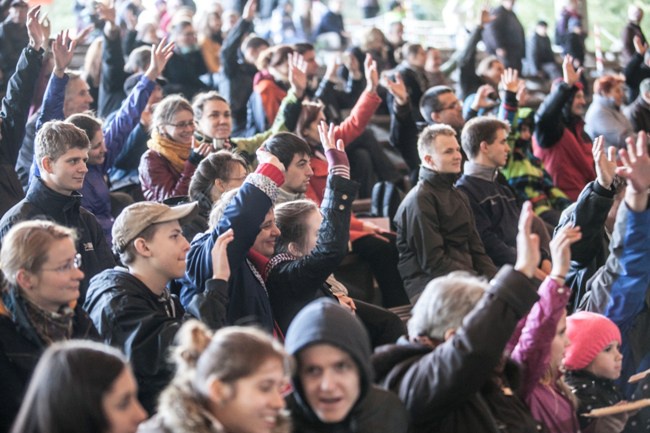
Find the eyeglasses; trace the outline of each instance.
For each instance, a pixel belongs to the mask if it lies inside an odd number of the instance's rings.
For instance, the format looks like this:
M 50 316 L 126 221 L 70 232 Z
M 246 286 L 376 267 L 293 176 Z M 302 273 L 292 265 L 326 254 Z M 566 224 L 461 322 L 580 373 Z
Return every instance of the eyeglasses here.
M 43 268 L 40 270 L 46 271 L 50 271 L 60 273 L 64 273 L 69 272 L 74 269 L 79 269 L 82 264 L 82 257 L 80 254 L 76 254 L 74 258 L 68 261 L 63 265 L 56 268 Z
M 166 124 L 168 125 L 177 128 L 182 129 L 189 128 L 194 129 L 195 127 L 195 125 L 194 121 L 187 121 L 185 122 L 180 122 L 175 124 L 171 123 Z
M 446 107 L 444 107 L 437 111 L 438 112 L 440 112 L 448 110 L 454 110 L 460 107 L 462 107 L 462 102 L 460 101 L 456 101 Z

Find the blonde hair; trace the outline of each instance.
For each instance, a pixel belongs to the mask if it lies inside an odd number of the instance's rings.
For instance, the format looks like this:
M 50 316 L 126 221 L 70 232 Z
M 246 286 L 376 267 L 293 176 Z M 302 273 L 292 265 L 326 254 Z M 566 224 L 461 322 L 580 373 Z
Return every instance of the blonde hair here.
M 44 263 L 48 260 L 48 252 L 51 245 L 56 241 L 63 239 L 70 238 L 73 242 L 77 240 L 77 234 L 74 229 L 68 228 L 46 220 L 22 221 L 12 227 L 2 241 L 2 246 L 0 250 L 0 269 L 10 286 L 17 287 L 16 275 L 21 269 L 34 273 L 39 271 Z M 2 284 L 3 290 L 7 289 L 6 284 Z

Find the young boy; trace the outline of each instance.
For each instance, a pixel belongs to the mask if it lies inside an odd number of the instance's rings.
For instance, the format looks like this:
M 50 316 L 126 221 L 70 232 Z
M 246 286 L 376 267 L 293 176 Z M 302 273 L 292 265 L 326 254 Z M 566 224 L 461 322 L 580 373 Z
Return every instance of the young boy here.
M 213 260 L 212 278 L 206 281 L 205 290 L 194 297 L 187 307 L 187 313 L 175 295 L 170 294 L 167 285 L 171 280 L 184 276 L 189 243 L 182 235 L 180 220 L 192 216 L 197 210 L 196 203 L 173 207 L 153 202 L 140 202 L 129 206 L 116 219 L 112 229 L 113 248 L 125 266 L 106 270 L 92 279 L 84 306 L 105 342 L 122 350 L 128 357 L 139 385 L 139 400 L 149 413 L 153 413 L 158 394 L 171 380 L 174 370 L 167 360 L 169 348 L 176 333 L 187 316 L 191 315 L 201 320 L 213 329 L 223 326 L 228 299 L 227 282 L 230 276 L 230 270 L 225 252 L 227 244 L 233 239 L 233 232 L 229 231 L 220 236 L 212 250 Z

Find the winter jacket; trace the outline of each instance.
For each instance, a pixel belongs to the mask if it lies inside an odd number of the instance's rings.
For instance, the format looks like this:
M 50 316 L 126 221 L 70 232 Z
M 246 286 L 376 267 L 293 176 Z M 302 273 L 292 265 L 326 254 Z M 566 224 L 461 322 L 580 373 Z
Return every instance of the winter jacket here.
M 163 76 L 168 80 L 168 84 L 164 87 L 167 93 L 180 93 L 187 99 L 191 101 L 194 96 L 198 93 L 210 89 L 198 78 L 208 72 L 200 50 L 196 49 L 189 52 L 181 52 L 178 48 L 174 50 L 174 54 L 169 60 L 163 72 Z
M 397 393 L 411 415 L 413 433 L 446 432 L 460 433 L 501 432 L 484 398 L 479 392 L 491 377 L 518 322 L 530 309 L 538 298 L 533 283 L 522 274 L 507 266 L 501 269 L 482 298 L 475 307 L 465 318 L 462 325 L 451 338 L 434 348 L 420 344 L 406 343 L 386 346 L 377 350 L 371 359 L 377 373 L 377 382 L 384 388 Z
M 550 433 L 579 433 L 579 426 L 574 407 L 567 396 L 563 395 L 555 383 L 544 384 L 540 382 L 549 368 L 552 341 L 557 333 L 557 325 L 565 311 L 566 305 L 570 295 L 570 288 L 560 285 L 548 276 L 538 290 L 540 299 L 533 307 L 526 319 L 518 341 L 512 353 L 512 359 L 521 364 L 524 374 L 522 379 L 521 394 L 523 399 L 530 409 L 535 419 L 544 423 Z M 560 372 L 553 372 L 555 376 Z
M 476 74 L 476 65 L 477 45 L 483 36 L 484 28 L 479 25 L 472 32 L 461 55 L 459 56 L 458 65 L 459 70 L 458 95 L 459 100 L 463 100 L 469 95 L 476 92 L 481 85 L 485 84 L 484 80 Z M 429 118 L 424 121 L 430 122 Z
M 630 21 L 628 21 L 622 32 L 622 36 L 621 37 L 623 45 L 622 56 L 621 60 L 622 64 L 627 64 L 632 58 L 636 52 L 634 44 L 634 37 L 638 35 L 641 39 L 642 44 L 646 44 L 647 42 L 643 31 L 639 25 Z
M 514 12 L 502 6 L 499 6 L 491 12 L 495 19 L 486 25 L 483 35 L 483 41 L 489 53 L 495 55 L 497 50 L 501 48 L 505 51 L 505 56 L 502 60 L 506 68 L 513 68 L 521 72 L 522 66 L 522 61 L 525 57 L 526 51 L 525 33 L 521 23 Z
M 266 118 L 265 125 L 271 125 L 274 121 L 278 113 L 281 102 L 287 94 L 288 89 L 285 83 L 278 82 L 268 71 L 261 71 L 256 74 L 254 80 L 253 93 L 259 96 Z M 253 123 L 249 113 L 247 124 L 250 125 Z
M 202 292 L 206 281 L 212 276 L 212 259 L 211 252 L 218 236 L 232 227 L 236 239 L 228 246 L 228 256 L 231 272 L 229 283 L 229 303 L 227 311 L 227 324 L 234 324 L 246 321 L 260 325 L 269 332 L 274 331 L 274 321 L 271 306 L 263 279 L 251 262 L 248 255 L 260 231 L 260 227 L 276 199 L 278 186 L 284 182 L 284 177 L 278 169 L 269 164 L 261 164 L 254 173 L 249 176 L 225 210 L 222 217 L 212 231 L 197 237 L 192 241 L 187 257 L 187 269 L 180 300 L 187 305 L 195 294 Z
M 623 202 L 618 211 L 613 236 L 610 245 L 610 253 L 604 266 L 599 269 L 590 281 L 591 287 L 590 295 L 583 305 L 585 310 L 604 314 L 619 327 L 622 337 L 621 351 L 623 359 L 620 385 L 627 397 L 633 392 L 633 387 L 623 382 L 627 378 L 636 373 L 650 368 L 650 342 L 647 337 L 650 315 L 648 293 L 650 286 L 650 268 L 647 261 L 650 256 L 650 210 L 639 212 L 630 211 Z
M 14 22 L 11 17 L 6 17 L 0 24 L 0 71 L 2 72 L 4 84 L 8 78 L 12 75 L 20 58 L 22 49 L 28 44 L 29 38 L 26 25 Z M 0 90 L 5 86 L 0 85 Z
M 412 300 L 420 294 L 430 280 L 457 270 L 462 270 L 490 277 L 495 275 L 496 269 L 492 261 L 487 255 L 480 237 L 476 229 L 476 223 L 468 199 L 464 194 L 453 186 L 458 176 L 454 174 L 440 174 L 422 166 L 420 170 L 420 181 L 407 195 L 400 205 L 394 219 L 397 230 L 397 247 L 399 251 L 399 259 L 398 268 L 403 279 L 407 293 Z
M 559 65 L 556 64 L 555 54 L 552 49 L 550 38 L 547 36 L 541 36 L 535 32 L 529 37 L 526 51 L 528 72 L 531 75 L 543 74 L 547 78 L 556 78 L 547 76 L 546 71 L 546 65 L 555 65 L 559 73 Z
M 639 91 L 640 83 L 645 79 L 650 77 L 650 68 L 645 64 L 643 56 L 635 52 L 631 59 L 626 66 L 624 70 L 625 79 L 628 91 L 627 96 L 627 101 L 634 101 L 639 95 Z
M 360 396 L 344 420 L 337 423 L 322 423 L 310 406 L 304 392 L 298 372 L 292 378 L 293 392 L 287 399 L 295 432 L 308 433 L 345 433 L 362 432 L 385 433 L 406 433 L 409 429 L 408 415 L 403 405 L 393 393 L 381 389 L 373 385 L 373 369 L 370 362 L 371 352 L 368 337 L 357 318 L 331 300 L 321 298 L 306 306 L 296 317 L 289 329 L 285 343 L 286 351 L 299 360 L 301 351 L 307 347 L 316 344 L 329 344 L 347 353 L 357 365 L 360 378 Z
M 592 140 L 599 136 L 604 135 L 606 146 L 614 146 L 619 149 L 626 148 L 625 138 L 633 136 L 634 132 L 631 124 L 622 112 L 621 108 L 616 106 L 610 98 L 595 94 L 585 116 L 585 130 L 590 136 Z
M 583 416 L 582 415 L 596 409 L 611 406 L 623 400 L 623 396 L 612 380 L 598 377 L 585 370 L 578 370 L 576 371 L 567 371 L 565 374 L 565 380 L 578 400 L 579 406 L 577 411 L 581 429 L 585 430 L 594 420 Z
M 158 395 L 171 380 L 174 373 L 174 366 L 169 363 L 169 351 L 176 333 L 182 324 L 186 314 L 177 297 L 165 290 L 162 295 L 158 296 L 140 280 L 123 268 L 117 267 L 102 272 L 91 280 L 84 306 L 105 343 L 116 347 L 123 351 L 128 357 L 139 385 L 138 394 L 139 400 L 150 414 L 154 412 Z M 227 283 L 221 280 L 208 280 L 203 296 L 194 296 L 193 309 L 190 313 L 213 329 L 225 326 L 225 312 L 227 304 Z
M 42 49 L 37 51 L 29 47 L 23 50 L 17 64 L 15 73 L 9 78 L 6 95 L 2 100 L 0 134 L 0 216 L 21 200 L 24 196 L 23 190 L 14 167 L 17 161 L 24 135 L 33 93 L 33 84 L 38 78 L 41 68 L 44 53 Z
M 154 150 L 148 149 L 141 157 L 138 169 L 140 183 L 144 197 L 148 200 L 162 202 L 166 199 L 176 196 L 184 196 L 188 194 L 189 186 L 192 177 L 200 161 L 200 157 L 195 157 L 191 154 L 189 158 L 184 162 L 183 171 L 179 173 L 172 165 L 170 161 L 161 154 Z
M 233 136 L 242 136 L 246 129 L 247 111 L 247 104 L 253 89 L 253 78 L 258 71 L 255 66 L 246 62 L 239 48 L 246 35 L 254 31 L 254 24 L 250 21 L 240 19 L 228 33 L 223 43 L 221 51 L 222 79 L 219 84 L 219 92 L 230 102 L 233 124 Z
M 631 104 L 624 109 L 624 114 L 630 122 L 634 131 L 634 132 L 645 131 L 650 131 L 650 104 L 644 100 L 640 94 Z
M 352 202 L 355 198 L 358 187 L 356 182 L 334 175 L 330 175 L 325 196 L 320 205 L 320 212 L 323 218 L 315 248 L 307 256 L 282 259 L 288 254 L 281 254 L 271 259 L 265 279 L 274 316 L 284 333 L 291 321 L 300 310 L 323 291 L 326 279 L 335 271 L 347 253 L 350 217 L 352 212 Z
M 3 294 L 4 302 L 10 315 L 0 314 L 0 383 L 2 383 L 2 391 L 0 395 L 0 433 L 8 432 L 19 410 L 30 379 L 40 357 L 47 347 L 45 343 L 38 335 L 26 313 L 24 304 L 25 300 L 17 293 L 18 289 L 14 288 Z M 87 339 L 99 341 L 99 337 L 96 330 L 88 316 L 78 303 L 74 310 L 72 338 L 77 339 Z
M 37 219 L 43 219 L 50 220 L 67 227 L 73 228 L 77 231 L 78 237 L 76 248 L 82 258 L 81 269 L 84 273 L 84 278 L 80 284 L 80 292 L 79 303 L 83 303 L 86 294 L 90 279 L 103 270 L 115 266 L 115 261 L 102 230 L 94 215 L 80 205 L 81 195 L 76 192 L 69 196 L 63 195 L 47 187 L 40 178 L 36 178 L 31 184 L 25 198 L 6 213 L 0 221 L 0 241 L 14 225 L 21 221 Z
M 599 268 L 605 264 L 608 254 L 610 236 L 605 227 L 606 220 L 614 201 L 615 190 L 603 188 L 596 180 L 586 186 L 580 195 L 576 203 L 564 211 L 555 232 L 567 225 L 580 226 L 582 235 L 580 240 L 571 246 L 571 265 L 566 276 L 566 283 L 572 290 L 571 300 L 569 304 L 569 309 L 574 312 L 583 300 L 584 295 L 590 290 L 589 281 Z
M 590 139 L 584 131 L 584 120 L 570 113 L 572 100 L 579 89 L 575 86 L 570 87 L 565 83 L 561 83 L 545 100 L 536 114 L 536 122 L 533 140 L 533 147 L 535 156 L 541 159 L 547 171 L 551 174 L 554 184 L 564 192 L 571 200 L 575 201 L 585 185 L 596 177 L 592 152 L 592 144 Z

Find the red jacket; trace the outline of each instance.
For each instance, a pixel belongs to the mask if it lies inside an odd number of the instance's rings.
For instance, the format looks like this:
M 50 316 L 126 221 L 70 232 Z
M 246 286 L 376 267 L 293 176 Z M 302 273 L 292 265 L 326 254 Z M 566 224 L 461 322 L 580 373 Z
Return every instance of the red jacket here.
M 159 153 L 149 149 L 142 156 L 138 170 L 142 190 L 145 198 L 149 201 L 154 201 L 161 202 L 166 199 L 175 196 L 183 196 L 188 194 L 189 184 L 197 166 L 189 160 L 185 161 L 182 173 L 177 172 L 166 158 Z
M 372 116 L 383 100 L 375 93 L 371 93 L 364 91 L 348 116 L 335 130 L 336 140 L 341 139 L 346 145 L 360 136 L 363 132 L 370 121 Z M 327 180 L 328 170 L 328 165 L 326 160 L 314 156 L 311 160 L 310 164 L 314 173 L 311 178 L 308 188 L 305 195 L 319 204 L 322 202 Z M 350 232 L 350 241 L 353 242 L 362 237 L 369 235 L 369 233 L 363 231 L 363 223 L 354 216 L 351 217 Z

